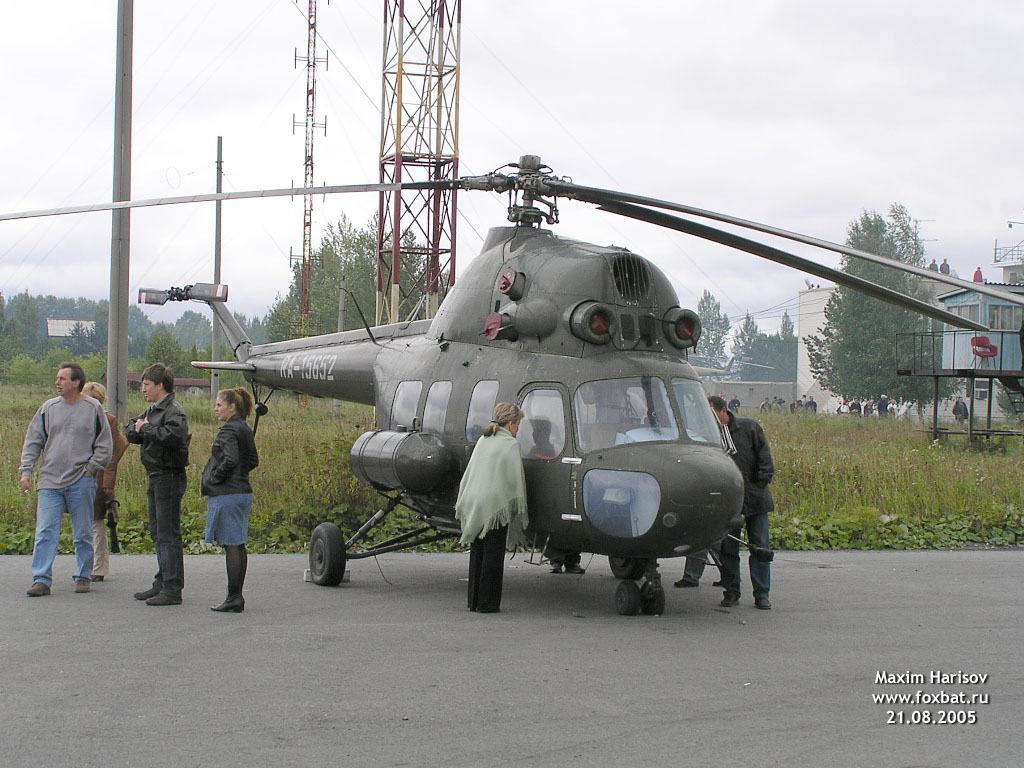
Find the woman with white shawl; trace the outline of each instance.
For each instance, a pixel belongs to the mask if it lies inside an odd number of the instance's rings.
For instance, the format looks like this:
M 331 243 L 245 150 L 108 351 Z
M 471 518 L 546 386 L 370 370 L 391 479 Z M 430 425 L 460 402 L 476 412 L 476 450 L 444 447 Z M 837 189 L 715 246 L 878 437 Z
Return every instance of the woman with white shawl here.
M 512 551 L 526 543 L 525 532 L 528 523 L 525 476 L 520 447 L 516 435 L 524 414 L 514 403 L 500 403 L 495 407 L 492 419 L 475 447 L 462 479 L 456 504 L 456 517 L 461 523 L 462 531 L 461 544 L 470 544 L 468 609 L 481 613 L 499 613 L 502 591 L 504 550 Z

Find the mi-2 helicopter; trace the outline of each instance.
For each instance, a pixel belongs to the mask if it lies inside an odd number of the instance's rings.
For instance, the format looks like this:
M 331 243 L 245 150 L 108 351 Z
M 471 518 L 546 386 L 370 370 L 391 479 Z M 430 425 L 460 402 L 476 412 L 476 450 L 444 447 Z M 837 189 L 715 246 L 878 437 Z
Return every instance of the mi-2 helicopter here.
M 906 295 L 760 243 L 671 214 L 667 210 L 720 221 L 877 262 L 956 285 L 979 286 L 846 247 L 705 210 L 620 192 L 584 187 L 554 176 L 537 156 L 525 156 L 507 172 L 447 181 L 317 188 L 316 194 L 449 186 L 509 194 L 509 226 L 492 228 L 479 254 L 447 295 L 434 318 L 253 346 L 226 307 L 227 286 L 197 284 L 180 288 L 140 291 L 140 301 L 194 300 L 209 304 L 220 319 L 237 361 L 193 362 L 194 367 L 239 370 L 257 391 L 285 390 L 375 406 L 379 427 L 360 436 L 350 452 L 353 474 L 387 499 L 383 507 L 347 540 L 336 525 L 324 521 L 312 533 L 309 558 L 313 580 L 322 585 L 338 585 L 350 560 L 408 548 L 460 533 L 453 508 L 462 472 L 498 401 L 517 401 L 526 415 L 519 434 L 526 471 L 532 546 L 538 554 L 578 551 L 607 555 L 617 576 L 616 605 L 621 614 L 661 614 L 665 601 L 657 561 L 706 549 L 739 526 L 744 484 L 729 454 L 729 440 L 710 410 L 698 375 L 686 358 L 701 338 L 700 318 L 682 307 L 666 275 L 650 261 L 621 247 L 602 247 L 557 236 L 541 225 L 558 223 L 558 197 L 598 204 L 601 209 L 725 244 L 841 284 L 958 327 L 986 330 L 983 326 Z M 413 512 L 419 525 L 383 543 L 360 546 L 367 532 L 401 504 Z M 61 209 L 31 215 L 221 199 L 305 193 L 302 189 L 209 195 Z M 1021 298 L 997 291 L 1000 296 L 1021 304 Z

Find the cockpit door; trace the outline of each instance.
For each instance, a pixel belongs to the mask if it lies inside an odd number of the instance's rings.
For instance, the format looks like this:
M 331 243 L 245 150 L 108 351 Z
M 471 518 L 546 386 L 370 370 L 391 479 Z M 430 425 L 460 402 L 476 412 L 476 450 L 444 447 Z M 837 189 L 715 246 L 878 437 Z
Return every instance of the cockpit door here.
M 569 416 L 567 391 L 564 386 L 557 383 L 540 382 L 530 384 L 519 393 L 519 404 L 525 414 L 517 436 L 521 446 L 527 482 L 529 513 L 532 530 L 536 531 L 537 539 L 534 543 L 539 549 L 549 542 L 552 546 L 565 545 L 567 535 L 578 547 L 583 539 L 582 513 L 574 504 L 576 475 L 580 460 L 575 456 Z

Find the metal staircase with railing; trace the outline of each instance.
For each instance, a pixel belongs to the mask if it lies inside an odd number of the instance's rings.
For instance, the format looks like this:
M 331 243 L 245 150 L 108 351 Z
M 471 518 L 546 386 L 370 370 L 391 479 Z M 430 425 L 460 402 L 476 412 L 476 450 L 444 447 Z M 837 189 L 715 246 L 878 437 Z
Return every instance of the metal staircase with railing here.
M 1002 385 L 1008 400 L 1018 420 L 1024 419 L 1024 377 L 1002 376 L 997 379 Z

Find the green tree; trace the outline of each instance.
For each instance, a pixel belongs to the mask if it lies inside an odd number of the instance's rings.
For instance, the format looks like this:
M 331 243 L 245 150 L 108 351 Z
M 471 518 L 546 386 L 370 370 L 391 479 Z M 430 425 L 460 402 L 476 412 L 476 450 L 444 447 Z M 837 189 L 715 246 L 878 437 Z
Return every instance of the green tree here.
M 184 347 L 196 346 L 201 348 L 210 346 L 212 336 L 212 324 L 210 318 L 193 310 L 186 310 L 175 323 L 173 333 L 176 340 Z
M 264 318 L 255 315 L 250 318 L 238 312 L 234 312 L 233 316 L 239 324 L 253 344 L 262 344 L 267 342 L 267 332 Z
M 797 339 L 794 326 L 787 313 L 784 313 L 779 332 L 770 335 L 761 332 L 755 320 L 748 314 L 735 336 L 733 348 L 739 379 L 745 381 L 796 381 Z
M 743 323 L 733 336 L 732 354 L 736 360 L 735 366 L 741 380 L 757 380 L 757 376 L 747 371 L 755 370 L 744 366 L 742 364 L 751 360 L 758 352 L 758 340 L 762 334 L 756 322 L 748 312 Z
M 349 293 L 346 297 L 345 330 L 363 326 L 352 300 L 353 295 L 368 322 L 372 323 L 376 291 L 377 228 L 375 220 L 371 220 L 363 229 L 356 229 L 343 213 L 337 223 L 328 225 L 312 267 L 310 302 L 311 332 L 315 334 L 336 332 L 341 280 L 345 279 Z M 297 337 L 299 328 L 301 287 L 300 269 L 296 264 L 288 293 L 283 297 L 279 295 L 267 315 L 265 322 L 267 340 L 276 341 Z
M 11 298 L 7 308 L 5 330 L 5 345 L 11 350 L 12 355 L 22 353 L 35 357 L 43 353 L 47 346 L 44 328 L 45 322 L 35 298 L 26 291 Z
M 697 313 L 701 320 L 702 334 L 699 342 L 701 354 L 705 357 L 716 359 L 725 358 L 725 347 L 731 327 L 728 317 L 721 309 L 721 304 L 706 288 L 697 304 Z
M 764 381 L 796 381 L 798 342 L 793 323 L 788 314 L 784 312 L 779 330 L 776 334 L 764 335 L 759 339 L 758 350 L 749 362 L 765 366 L 758 375 Z
M 930 379 L 897 376 L 895 350 L 897 333 L 929 331 L 929 320 L 914 312 L 864 295 L 852 289 L 838 286 L 827 303 L 824 311 L 826 320 L 820 335 L 807 338 L 810 367 L 815 378 L 824 388 L 844 397 L 876 398 L 885 393 L 889 399 L 929 403 L 933 397 L 933 384 Z M 850 224 L 846 245 L 919 267 L 924 265 L 925 250 L 919 236 L 917 223 L 903 206 L 897 203 L 890 206 L 888 218 L 874 212 L 865 212 Z M 923 300 L 931 300 L 931 291 L 920 277 L 845 255 L 841 265 L 843 271 Z
M 190 358 L 180 343 L 174 338 L 172 330 L 168 324 L 160 323 L 150 338 L 146 347 L 145 364 L 162 363 L 170 367 L 176 377 L 186 377 L 190 375 L 191 367 L 189 366 Z

